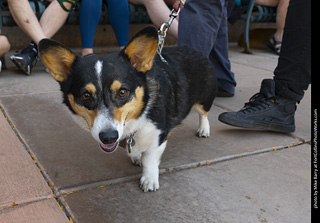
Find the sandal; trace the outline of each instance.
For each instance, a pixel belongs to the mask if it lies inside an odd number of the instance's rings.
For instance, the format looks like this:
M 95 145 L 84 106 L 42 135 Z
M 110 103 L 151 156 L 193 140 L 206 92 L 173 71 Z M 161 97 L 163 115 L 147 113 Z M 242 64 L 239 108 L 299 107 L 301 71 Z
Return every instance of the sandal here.
M 282 41 L 279 41 L 275 40 L 274 34 L 271 39 L 269 41 L 267 45 L 270 49 L 271 49 L 278 55 L 280 55 Z M 278 47 L 275 46 L 279 45 L 278 46 Z

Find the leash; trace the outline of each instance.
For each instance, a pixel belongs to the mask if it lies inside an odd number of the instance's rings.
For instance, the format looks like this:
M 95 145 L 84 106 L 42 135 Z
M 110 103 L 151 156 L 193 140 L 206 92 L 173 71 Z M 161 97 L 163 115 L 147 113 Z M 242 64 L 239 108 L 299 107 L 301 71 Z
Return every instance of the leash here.
M 178 16 L 186 1 L 187 0 L 178 0 L 173 6 L 173 8 L 169 16 L 170 18 L 168 22 L 162 24 L 158 32 L 158 43 L 157 52 L 160 57 L 162 61 L 167 63 L 167 61 L 162 57 L 161 53 L 164 45 L 166 34 L 175 18 Z

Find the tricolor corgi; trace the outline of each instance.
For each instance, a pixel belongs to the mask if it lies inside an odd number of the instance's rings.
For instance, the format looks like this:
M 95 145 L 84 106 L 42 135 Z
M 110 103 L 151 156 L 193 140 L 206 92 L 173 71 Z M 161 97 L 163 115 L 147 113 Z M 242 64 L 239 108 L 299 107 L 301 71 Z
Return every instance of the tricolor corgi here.
M 59 82 L 63 96 L 63 101 L 72 112 L 84 118 L 87 123 L 93 137 L 98 143 L 100 148 L 106 152 L 114 152 L 119 145 L 126 144 L 128 154 L 134 164 L 142 165 L 143 169 L 140 185 L 143 191 L 155 191 L 159 189 L 159 166 L 161 157 L 165 149 L 169 134 L 175 126 L 179 125 L 193 107 L 199 112 L 200 122 L 197 133 L 198 137 L 210 137 L 210 128 L 207 116 L 217 92 L 217 81 L 214 68 L 210 61 L 201 54 L 192 49 L 185 47 L 164 47 L 160 56 L 157 52 L 158 40 L 158 31 L 153 27 L 147 27 L 136 34 L 129 42 L 121 52 L 113 54 L 95 55 L 80 57 L 58 42 L 44 38 L 39 44 L 39 48 L 42 61 L 49 70 L 53 78 Z

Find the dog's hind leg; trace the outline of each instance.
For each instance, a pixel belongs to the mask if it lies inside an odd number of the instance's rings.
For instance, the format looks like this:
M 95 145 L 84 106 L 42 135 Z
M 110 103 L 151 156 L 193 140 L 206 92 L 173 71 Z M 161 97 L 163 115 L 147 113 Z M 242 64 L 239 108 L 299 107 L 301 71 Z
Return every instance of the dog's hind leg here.
M 210 126 L 209 121 L 207 117 L 207 115 L 205 115 L 199 114 L 199 127 L 197 133 L 197 134 L 199 137 L 203 137 L 208 138 L 210 135 Z
M 204 110 L 202 105 L 196 104 L 194 107 L 199 114 L 199 127 L 197 132 L 197 136 L 202 137 L 208 138 L 210 135 L 210 126 L 209 121 L 207 116 L 208 114 L 208 112 Z

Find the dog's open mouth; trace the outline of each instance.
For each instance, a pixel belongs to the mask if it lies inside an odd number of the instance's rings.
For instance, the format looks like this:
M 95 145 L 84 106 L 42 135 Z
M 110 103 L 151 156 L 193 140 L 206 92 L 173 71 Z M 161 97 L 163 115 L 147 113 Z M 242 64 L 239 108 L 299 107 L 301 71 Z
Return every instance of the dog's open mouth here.
M 119 142 L 116 142 L 112 144 L 101 144 L 101 143 L 99 144 L 101 149 L 105 152 L 112 152 L 116 150 L 118 146 Z

